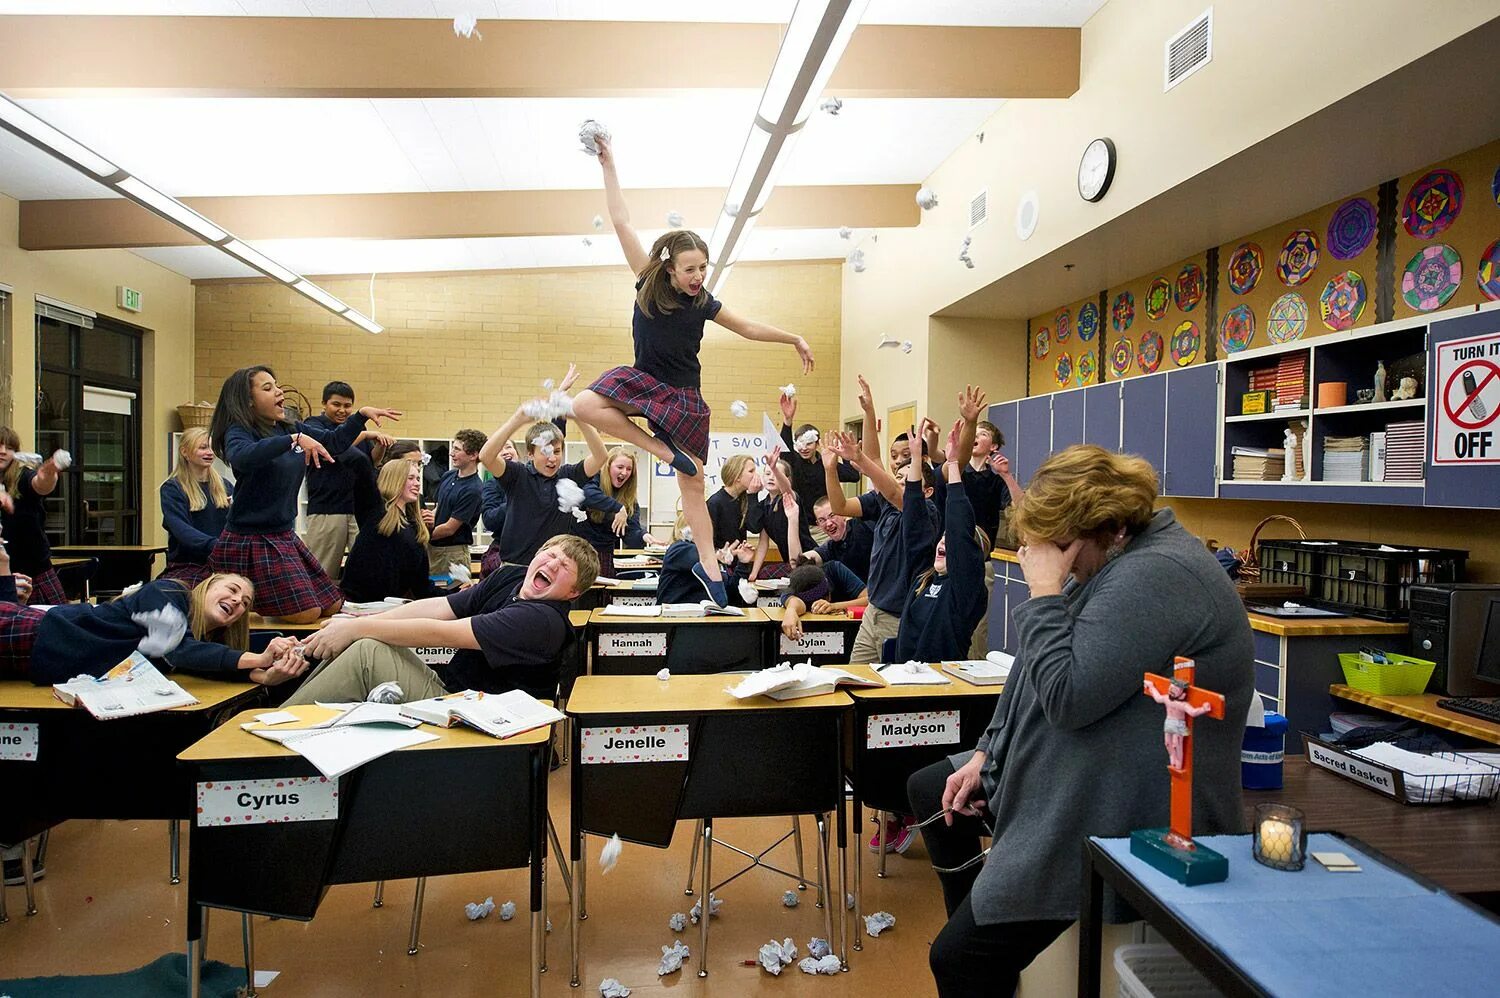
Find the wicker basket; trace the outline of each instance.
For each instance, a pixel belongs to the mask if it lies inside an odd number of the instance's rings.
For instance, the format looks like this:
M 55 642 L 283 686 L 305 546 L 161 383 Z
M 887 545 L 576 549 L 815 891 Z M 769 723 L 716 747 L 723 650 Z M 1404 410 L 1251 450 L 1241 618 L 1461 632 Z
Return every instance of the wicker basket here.
M 1241 581 L 1247 583 L 1260 582 L 1261 570 L 1257 557 L 1259 535 L 1266 526 L 1274 521 L 1283 521 L 1288 523 L 1296 530 L 1299 539 L 1306 540 L 1306 534 L 1299 522 L 1290 516 L 1274 514 L 1260 521 L 1254 529 L 1247 549 L 1238 555 L 1241 562 L 1240 575 Z
M 210 426 L 215 406 L 206 403 L 178 405 L 176 409 L 184 430 L 194 427 L 201 427 L 206 428 Z

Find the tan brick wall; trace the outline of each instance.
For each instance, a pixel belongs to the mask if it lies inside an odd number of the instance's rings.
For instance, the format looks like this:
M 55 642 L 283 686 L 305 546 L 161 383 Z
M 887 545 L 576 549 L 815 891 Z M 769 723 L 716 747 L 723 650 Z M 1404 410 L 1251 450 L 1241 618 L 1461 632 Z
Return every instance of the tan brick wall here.
M 581 387 L 607 368 L 633 360 L 630 323 L 633 291 L 627 270 L 615 269 L 376 278 L 374 313 L 387 332 L 371 336 L 271 282 L 213 283 L 196 286 L 196 398 L 215 401 L 223 379 L 236 368 L 262 362 L 274 368 L 281 383 L 300 388 L 316 406 L 322 385 L 333 378 L 351 382 L 361 402 L 406 410 L 398 431 L 403 436 L 442 437 L 463 426 L 492 431 L 523 399 L 540 393 L 543 379 L 560 377 L 571 360 L 582 369 Z M 799 419 L 833 427 L 837 419 L 841 317 L 841 264 L 827 263 L 744 265 L 735 268 L 723 300 L 736 313 L 804 335 L 817 355 L 817 371 L 805 378 L 792 348 L 743 340 L 710 322 L 701 353 L 704 395 L 714 412 L 714 431 L 758 430 L 763 409 L 777 419 L 776 388 L 791 381 L 799 386 Z M 369 279 L 329 279 L 323 285 L 361 310 L 368 308 Z M 735 421 L 728 408 L 735 398 L 750 403 L 750 417 Z

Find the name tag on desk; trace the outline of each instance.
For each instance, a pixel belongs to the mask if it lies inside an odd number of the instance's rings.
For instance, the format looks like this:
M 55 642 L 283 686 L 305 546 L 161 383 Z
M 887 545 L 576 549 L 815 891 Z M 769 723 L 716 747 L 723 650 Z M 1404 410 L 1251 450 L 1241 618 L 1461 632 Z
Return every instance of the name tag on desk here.
M 779 595 L 764 595 L 757 598 L 756 607 L 763 609 L 771 609 L 783 606 L 783 597 Z
M 667 651 L 667 636 L 665 631 L 650 631 L 646 632 L 605 632 L 598 635 L 598 654 L 602 656 L 645 657 L 664 656 Z
M 431 646 L 433 647 L 418 647 L 413 650 L 422 663 L 430 667 L 447 665 L 456 653 L 457 648 Z
M 0 761 L 36 762 L 38 757 L 39 739 L 39 725 L 35 723 L 0 723 Z
M 780 637 L 780 654 L 837 655 L 845 655 L 845 633 L 841 629 L 831 631 L 805 631 L 801 639 L 792 642 L 783 632 Z
M 651 606 L 656 605 L 658 599 L 653 595 L 630 595 L 628 596 L 616 596 L 611 599 L 611 605 L 618 606 Z
M 201 782 L 197 784 L 197 806 L 196 823 L 198 827 L 217 827 L 300 821 L 332 820 L 338 817 L 338 784 L 323 777 L 288 777 L 279 779 L 246 780 Z
M 648 725 L 587 728 L 581 730 L 580 760 L 585 764 L 673 762 L 686 761 L 689 757 L 689 725 Z
M 959 711 L 955 710 L 914 712 L 871 715 L 867 722 L 867 749 L 905 748 L 917 746 L 958 744 L 960 739 Z

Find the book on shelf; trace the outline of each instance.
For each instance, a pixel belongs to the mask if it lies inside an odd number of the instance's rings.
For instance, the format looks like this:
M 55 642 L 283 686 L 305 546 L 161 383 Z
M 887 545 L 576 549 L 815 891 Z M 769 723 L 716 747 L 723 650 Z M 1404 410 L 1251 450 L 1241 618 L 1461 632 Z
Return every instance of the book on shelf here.
M 1386 433 L 1383 431 L 1373 431 L 1370 436 L 1369 461 L 1369 481 L 1374 482 L 1385 481 Z

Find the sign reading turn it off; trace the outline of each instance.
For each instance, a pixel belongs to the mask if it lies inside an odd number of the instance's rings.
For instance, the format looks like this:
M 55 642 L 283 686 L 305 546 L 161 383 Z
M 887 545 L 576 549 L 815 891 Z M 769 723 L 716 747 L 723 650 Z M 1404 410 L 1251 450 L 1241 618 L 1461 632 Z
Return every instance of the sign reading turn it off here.
M 1445 342 L 1437 345 L 1433 400 L 1435 404 L 1432 461 L 1434 465 L 1467 465 L 1500 464 L 1500 442 L 1496 439 L 1497 419 L 1500 415 L 1500 333 Z

